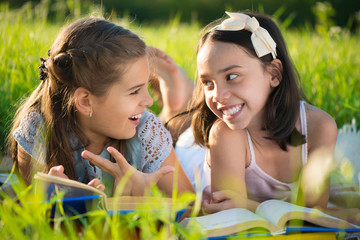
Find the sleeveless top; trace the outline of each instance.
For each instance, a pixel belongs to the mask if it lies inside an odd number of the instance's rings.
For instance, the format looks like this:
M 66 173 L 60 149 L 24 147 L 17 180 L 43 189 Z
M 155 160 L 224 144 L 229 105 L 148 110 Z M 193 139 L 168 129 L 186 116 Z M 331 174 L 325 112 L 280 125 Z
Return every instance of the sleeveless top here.
M 256 201 L 261 202 L 271 199 L 277 199 L 290 202 L 293 197 L 295 197 L 291 195 L 294 194 L 298 191 L 292 191 L 297 189 L 298 185 L 298 181 L 290 183 L 285 183 L 278 180 L 269 175 L 260 168 L 256 163 L 254 151 L 250 135 L 248 131 L 246 130 L 250 152 L 250 162 L 249 166 L 245 170 L 245 181 L 247 189 L 248 198 Z M 304 101 L 300 101 L 300 118 L 301 132 L 305 137 L 305 143 L 301 147 L 301 156 L 303 166 L 307 161 L 308 156 L 307 147 L 307 131 L 306 114 L 305 110 Z
M 172 139 L 170 133 L 156 116 L 145 110 L 136 129 L 136 135 L 130 139 L 126 140 L 126 158 L 129 163 L 138 170 L 147 173 L 151 173 L 159 169 L 164 160 L 168 157 L 172 149 Z M 46 163 L 47 135 L 42 115 L 38 112 L 33 111 L 26 114 L 21 121 L 17 129 L 13 132 L 13 136 L 17 142 L 32 158 L 40 169 L 45 167 Z M 113 177 L 96 166 L 94 167 L 85 159 L 80 156 L 85 149 L 81 142 L 74 133 L 68 131 L 68 140 L 72 148 L 75 149 L 73 153 L 73 160 L 76 176 L 76 180 L 87 184 L 92 179 L 96 177 L 106 186 L 105 193 L 111 196 L 114 181 Z M 100 155 L 106 159 L 110 159 L 110 154 L 106 151 L 106 145 Z

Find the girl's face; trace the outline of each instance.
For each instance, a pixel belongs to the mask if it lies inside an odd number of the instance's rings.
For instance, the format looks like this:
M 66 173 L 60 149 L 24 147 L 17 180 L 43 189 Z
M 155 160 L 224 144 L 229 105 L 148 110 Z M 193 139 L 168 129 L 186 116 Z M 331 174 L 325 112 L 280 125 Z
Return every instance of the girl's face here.
M 144 113 L 145 109 L 153 104 L 153 101 L 147 89 L 149 74 L 148 59 L 144 56 L 130 63 L 121 76 L 119 76 L 119 81 L 109 88 L 105 96 L 93 98 L 92 106 L 93 114 L 91 118 L 91 130 L 94 137 L 98 136 L 99 140 L 104 138 L 124 139 L 128 139 L 134 136 L 136 132 L 136 127 L 139 123 L 141 115 Z
M 199 76 L 199 80 L 203 86 L 207 106 L 221 119 L 227 124 L 229 128 L 236 130 L 252 127 L 258 128 L 262 126 L 262 117 L 265 105 L 272 88 L 270 84 L 271 82 L 271 76 L 264 68 L 258 58 L 251 56 L 239 46 L 235 44 L 216 41 L 207 41 L 200 49 L 197 56 L 197 67 Z

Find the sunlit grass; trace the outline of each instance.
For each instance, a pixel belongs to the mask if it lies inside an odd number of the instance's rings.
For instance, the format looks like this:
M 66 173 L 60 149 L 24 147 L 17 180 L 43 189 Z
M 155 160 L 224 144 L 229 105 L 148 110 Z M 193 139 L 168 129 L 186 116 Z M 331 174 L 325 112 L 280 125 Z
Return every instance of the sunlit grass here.
M 192 237 L 191 236 L 203 237 L 202 233 L 198 231 L 190 231 L 185 229 L 175 221 L 180 215 L 177 214 L 188 208 L 192 202 L 199 202 L 201 198 L 195 199 L 195 194 L 189 193 L 185 193 L 180 196 L 174 194 L 171 205 L 167 200 L 160 199 L 165 195 L 154 185 L 144 197 L 150 196 L 156 197 L 156 202 L 153 197 L 151 201 L 137 206 L 136 211 L 119 214 L 114 211 L 109 212 L 99 207 L 98 197 L 89 207 L 90 211 L 74 215 L 67 210 L 66 211 L 60 203 L 64 192 L 60 192 L 48 201 L 47 200 L 42 182 L 34 182 L 28 186 L 21 181 L 12 182 L 15 194 L 6 194 L 0 190 L 1 205 L 0 210 L 0 239 L 95 239 L 177 239 L 180 235 Z M 111 203 L 118 204 L 115 195 Z M 198 209 L 197 212 L 192 211 L 191 215 L 198 215 Z M 55 208 L 54 215 L 52 212 L 54 206 Z
M 283 32 L 292 58 L 300 74 L 304 91 L 309 100 L 316 106 L 323 109 L 335 118 L 339 127 L 355 118 L 360 122 L 360 67 L 360 39 L 358 35 L 351 34 L 344 30 L 325 35 L 316 33 L 313 29 L 295 30 L 288 30 L 284 28 Z M 4 146 L 4 138 L 8 131 L 15 109 L 15 105 L 21 97 L 27 96 L 39 83 L 38 76 L 39 57 L 46 57 L 47 52 L 62 26 L 72 21 L 72 19 L 51 23 L 38 16 L 25 7 L 20 10 L 8 10 L 6 6 L 1 5 L 0 10 L 0 56 L 1 60 L 0 67 L 1 84 L 0 89 L 0 145 Z M 142 37 L 147 44 L 160 48 L 169 54 L 178 64 L 184 68 L 190 78 L 195 79 L 196 61 L 196 47 L 199 37 L 201 26 L 197 24 L 182 24 L 176 17 L 168 23 L 154 25 L 148 24 L 140 25 L 127 19 L 112 18 L 111 20 L 131 29 Z M 154 107 L 155 112 L 159 112 L 158 108 Z
M 300 30 L 290 30 L 281 25 L 290 54 L 300 74 L 304 91 L 311 103 L 329 113 L 336 121 L 339 128 L 354 119 L 360 124 L 360 47 L 360 39 L 359 35 L 349 33 L 345 30 L 329 33 L 316 33 L 314 29 L 307 26 Z M 170 239 L 178 236 L 179 232 L 190 239 L 196 239 L 202 236 L 201 232 L 195 229 L 187 231 L 179 226 L 176 222 L 170 221 L 159 229 L 153 224 L 148 225 L 149 221 L 157 221 L 158 217 L 152 215 L 140 216 L 136 213 L 122 216 L 109 216 L 103 211 L 91 212 L 87 221 L 81 220 L 82 231 L 80 233 L 74 223 L 74 219 L 64 217 L 51 226 L 50 221 L 45 216 L 51 205 L 47 203 L 40 203 L 37 196 L 32 193 L 31 189 L 23 185 L 17 191 L 22 194 L 16 199 L 5 198 L 0 209 L 0 239 L 106 239 L 110 236 L 118 239 L 127 237 L 136 234 L 136 228 L 142 228 L 142 239 Z M 66 21 L 49 22 L 42 13 L 46 12 L 46 6 L 42 9 L 34 9 L 26 6 L 17 10 L 9 10 L 6 5 L 0 5 L 0 83 L 0 162 L 4 151 L 4 139 L 8 132 L 17 102 L 23 97 L 27 96 L 40 82 L 38 75 L 39 57 L 46 57 L 47 52 L 62 26 L 74 20 L 70 18 Z M 184 68 L 189 77 L 195 79 L 196 63 L 196 47 L 201 28 L 199 24 L 182 24 L 176 17 L 168 23 L 153 25 L 144 24 L 140 25 L 127 19 L 112 17 L 112 21 L 129 28 L 140 35 L 147 44 L 157 47 L 166 52 L 180 65 Z M 344 175 L 353 174 L 347 165 L 341 167 Z M 195 212 L 199 212 L 199 200 L 195 205 Z M 159 111 L 155 103 L 154 112 Z M 79 17 L 78 9 L 74 15 Z M 129 231 L 118 231 L 124 228 Z M 196 199 L 200 197 L 199 193 Z

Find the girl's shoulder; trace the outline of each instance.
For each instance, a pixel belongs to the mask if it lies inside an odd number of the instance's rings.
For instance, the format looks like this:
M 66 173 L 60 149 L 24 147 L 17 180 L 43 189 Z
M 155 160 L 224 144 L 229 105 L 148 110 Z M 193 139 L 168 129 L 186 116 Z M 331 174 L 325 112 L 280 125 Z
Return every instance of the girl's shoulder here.
M 172 149 L 172 140 L 170 132 L 166 129 L 160 120 L 152 113 L 148 111 L 145 111 L 141 118 L 140 122 L 137 128 L 137 136 L 129 140 L 127 146 L 131 147 L 132 150 L 136 150 L 129 154 L 130 159 L 137 167 L 137 169 L 147 173 L 157 171 L 155 170 L 159 169 L 164 160 L 168 157 Z
M 307 123 L 307 131 L 308 135 L 309 149 L 316 147 L 323 143 L 327 145 L 335 145 L 336 140 L 337 136 L 337 127 L 336 123 L 334 119 L 331 115 L 324 111 L 314 106 L 307 104 L 305 104 Z
M 162 123 L 160 119 L 154 114 L 148 110 L 146 110 L 142 115 L 140 122 L 137 128 L 137 134 L 140 136 L 145 134 L 146 136 L 151 137 L 153 136 L 151 135 L 157 135 L 160 133 L 164 132 L 168 132 L 168 131 Z
M 30 111 L 25 114 L 24 115 L 21 119 L 19 124 L 17 128 L 15 129 L 14 134 L 15 135 L 28 136 L 28 137 L 35 136 L 35 134 L 40 126 L 42 125 L 43 121 L 43 117 L 40 112 L 33 110 L 35 111 Z
M 14 129 L 13 136 L 14 138 L 17 142 L 28 154 L 33 155 L 33 151 L 35 143 L 40 139 L 38 138 L 45 139 L 45 135 L 44 120 L 42 114 L 39 112 L 34 110 L 28 112 L 22 117 L 18 126 L 15 130 Z
M 314 106 L 309 104 L 305 104 L 306 114 L 307 118 L 308 132 L 311 132 L 312 130 L 319 129 L 324 129 L 324 130 L 328 129 L 329 131 L 333 130 L 337 131 L 337 127 L 336 123 L 334 119 L 331 115 L 324 111 Z
M 217 120 L 213 125 L 211 128 L 210 132 L 209 141 L 209 145 L 216 145 L 220 144 L 226 146 L 228 145 L 231 146 L 235 144 L 239 146 L 243 144 L 241 143 L 247 144 L 247 137 L 246 130 L 243 129 L 237 130 L 230 129 L 226 124 L 226 123 L 221 120 Z
M 149 111 L 145 111 L 141 118 L 140 122 L 137 128 L 137 135 L 140 140 L 142 143 L 142 145 L 146 145 L 153 146 L 155 147 L 160 145 L 164 147 L 167 146 L 171 146 L 172 148 L 172 140 L 170 132 L 168 131 L 162 123 L 160 119 L 155 116 L 154 114 Z

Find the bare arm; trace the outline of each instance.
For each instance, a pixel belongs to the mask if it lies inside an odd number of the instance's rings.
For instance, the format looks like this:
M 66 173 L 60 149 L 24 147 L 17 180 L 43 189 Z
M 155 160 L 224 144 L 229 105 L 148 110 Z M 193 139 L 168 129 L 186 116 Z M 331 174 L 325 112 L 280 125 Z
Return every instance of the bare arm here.
M 211 164 L 211 177 L 212 197 L 211 201 L 204 201 L 204 211 L 209 213 L 235 207 L 247 208 L 254 212 L 259 203 L 248 199 L 245 182 L 245 173 L 247 154 L 245 140 L 246 142 L 246 134 L 243 130 L 235 131 L 228 128 L 225 123 L 218 121 L 213 127 L 210 134 L 210 146 L 207 157 Z
M 159 180 L 157 184 L 159 188 L 160 189 L 166 193 L 166 194 L 171 196 L 174 184 L 176 184 L 178 189 L 179 194 L 180 193 L 187 192 L 194 192 L 193 186 L 192 185 L 189 179 L 179 161 L 175 153 L 174 149 L 172 149 L 169 155 L 164 161 L 161 166 L 161 167 L 166 166 L 171 166 L 175 168 L 175 171 L 166 175 L 162 176 Z M 177 179 L 174 179 L 174 174 L 177 174 Z M 175 180 L 176 182 L 173 181 Z
M 308 134 L 308 155 L 309 157 L 308 162 L 304 168 L 301 180 L 301 193 L 303 196 L 303 201 L 307 207 L 315 207 L 326 208 L 329 199 L 330 179 L 330 173 L 333 167 L 333 163 L 332 160 L 336 142 L 337 134 L 337 127 L 333 118 L 325 112 L 307 104 Z

